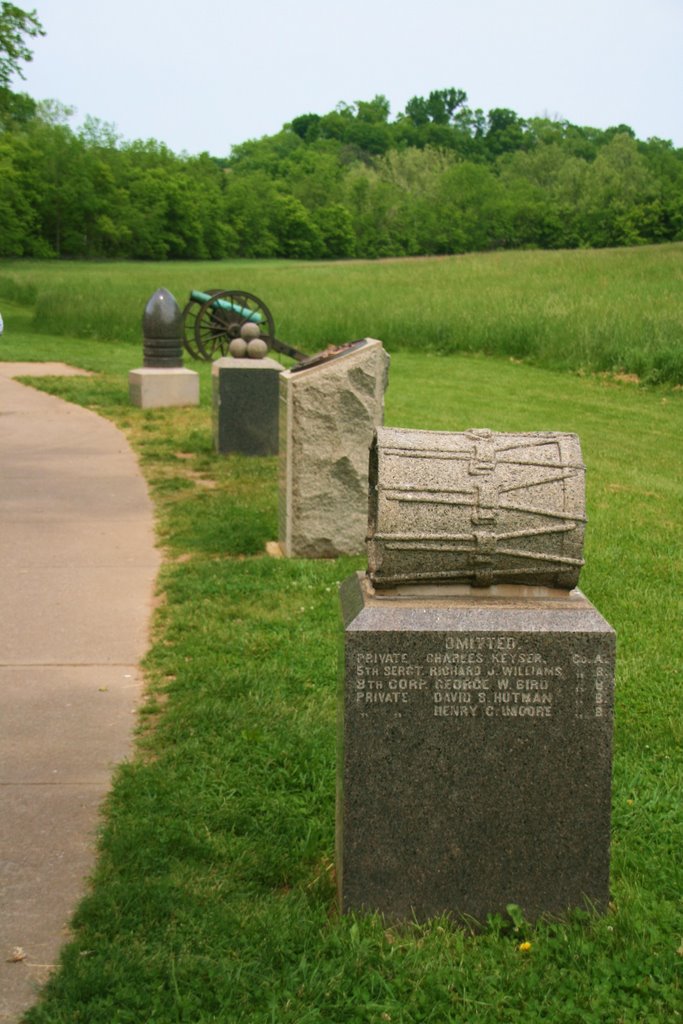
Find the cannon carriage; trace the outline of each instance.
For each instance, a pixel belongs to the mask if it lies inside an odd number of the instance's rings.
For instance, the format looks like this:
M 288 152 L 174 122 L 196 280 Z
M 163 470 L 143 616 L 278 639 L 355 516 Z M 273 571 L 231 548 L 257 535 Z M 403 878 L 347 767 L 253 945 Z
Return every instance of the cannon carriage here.
M 247 291 L 213 289 L 206 291 L 193 290 L 182 314 L 183 344 L 192 359 L 210 361 L 230 354 L 237 357 L 252 355 L 264 355 L 270 350 L 283 354 L 300 363 L 308 359 L 308 355 L 276 338 L 273 317 L 263 301 Z
M 184 348 L 194 360 L 211 361 L 226 356 L 259 358 L 272 351 L 285 355 L 296 362 L 291 372 L 308 369 L 338 357 L 365 344 L 365 338 L 338 345 L 331 345 L 312 355 L 303 352 L 277 338 L 272 316 L 264 302 L 250 292 L 231 290 L 215 290 L 201 291 L 193 290 L 182 314 L 182 339 Z

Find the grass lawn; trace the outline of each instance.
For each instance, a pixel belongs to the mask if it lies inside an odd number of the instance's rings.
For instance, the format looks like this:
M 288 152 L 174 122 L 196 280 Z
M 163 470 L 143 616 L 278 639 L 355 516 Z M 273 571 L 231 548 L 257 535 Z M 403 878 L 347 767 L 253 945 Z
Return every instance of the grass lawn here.
M 96 377 L 33 380 L 39 387 L 95 409 L 122 427 L 136 450 L 156 501 L 159 535 L 166 551 L 152 646 L 145 661 L 149 694 L 140 719 L 137 757 L 118 769 L 103 823 L 100 858 L 90 893 L 75 915 L 73 938 L 43 1000 L 25 1019 L 32 1024 L 247 1024 L 400 1024 L 545 1021 L 564 1024 L 650 1024 L 681 1020 L 683 792 L 683 662 L 681 574 L 683 567 L 683 391 L 570 375 L 493 358 L 400 351 L 393 355 L 386 409 L 387 425 L 457 430 L 479 425 L 501 430 L 570 430 L 580 434 L 587 471 L 588 530 L 582 588 L 618 633 L 618 655 L 613 802 L 612 903 L 605 917 L 582 912 L 531 927 L 519 916 L 489 919 L 481 933 L 448 919 L 390 928 L 376 916 L 339 917 L 334 906 L 334 831 L 336 664 L 339 634 L 337 584 L 365 560 L 305 561 L 264 558 L 263 547 L 277 532 L 276 460 L 218 456 L 212 452 L 208 367 L 202 367 L 202 403 L 198 409 L 141 411 L 128 405 L 126 373 L 142 355 L 128 346 L 35 335 L 20 307 L 3 305 L 8 332 L 0 342 L 0 359 L 57 358 L 100 371 Z

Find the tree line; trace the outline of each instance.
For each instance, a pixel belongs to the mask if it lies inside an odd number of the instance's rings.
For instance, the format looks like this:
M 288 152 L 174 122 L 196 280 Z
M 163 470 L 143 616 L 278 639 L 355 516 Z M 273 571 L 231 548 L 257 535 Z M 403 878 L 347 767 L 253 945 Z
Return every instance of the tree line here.
M 236 145 L 228 156 L 176 154 L 158 141 L 125 141 L 111 125 L 89 116 L 77 130 L 70 126 L 72 110 L 55 101 L 40 103 L 10 88 L 10 77 L 30 55 L 22 38 L 43 32 L 36 15 L 2 1 L 0 5 L 0 256 L 139 259 L 219 259 L 233 257 L 325 259 L 441 254 L 526 247 L 557 248 L 620 246 L 683 239 L 683 150 L 662 139 L 639 140 L 626 124 L 602 130 L 544 118 L 523 118 L 510 109 L 472 110 L 462 89 L 449 88 L 411 99 L 394 119 L 386 97 L 340 105 L 326 115 L 302 114 L 274 135 Z

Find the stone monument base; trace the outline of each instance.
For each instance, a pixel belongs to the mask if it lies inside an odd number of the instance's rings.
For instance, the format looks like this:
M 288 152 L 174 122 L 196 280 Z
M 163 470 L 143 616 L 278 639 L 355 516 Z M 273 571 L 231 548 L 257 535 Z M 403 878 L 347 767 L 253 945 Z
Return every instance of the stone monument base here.
M 199 376 L 196 372 L 183 367 L 163 368 L 143 367 L 129 372 L 129 398 L 132 405 L 146 409 L 151 408 L 181 406 L 193 406 L 199 404 Z
M 337 870 L 341 911 L 378 911 L 393 919 L 424 919 L 444 913 L 484 922 L 488 913 L 504 914 L 507 904 L 518 904 L 529 919 L 587 906 L 605 910 L 609 897 L 609 857 L 612 711 L 615 636 L 613 630 L 580 592 L 510 585 L 476 589 L 464 584 L 398 587 L 390 591 L 373 591 L 366 576 L 357 573 L 340 588 L 345 644 L 341 676 L 337 814 Z
M 283 367 L 273 359 L 266 357 L 257 359 L 226 357 L 214 362 L 212 368 L 214 449 L 219 453 L 239 453 L 247 455 L 277 455 L 279 448 L 279 378 Z

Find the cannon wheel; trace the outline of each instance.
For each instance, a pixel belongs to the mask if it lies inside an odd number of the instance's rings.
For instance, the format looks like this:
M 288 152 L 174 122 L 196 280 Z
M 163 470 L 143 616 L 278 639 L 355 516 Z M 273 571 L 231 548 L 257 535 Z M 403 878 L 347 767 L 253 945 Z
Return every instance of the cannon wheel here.
M 200 353 L 195 342 L 195 327 L 198 316 L 202 308 L 202 303 L 191 298 L 183 309 L 182 316 L 182 322 L 183 344 L 185 349 L 192 358 L 196 360 L 204 360 L 206 357 Z M 219 289 L 208 289 L 206 293 L 213 296 L 219 293 Z
M 204 303 L 197 312 L 194 324 L 194 340 L 196 349 L 200 352 L 200 358 L 210 361 L 218 357 L 228 355 L 230 342 L 239 336 L 242 325 L 248 322 L 256 322 L 261 329 L 260 335 L 270 348 L 275 335 L 273 319 L 265 304 L 254 295 L 243 291 L 218 291 L 211 294 L 211 299 Z M 215 305 L 216 300 L 222 300 L 233 305 L 236 309 L 224 309 Z

